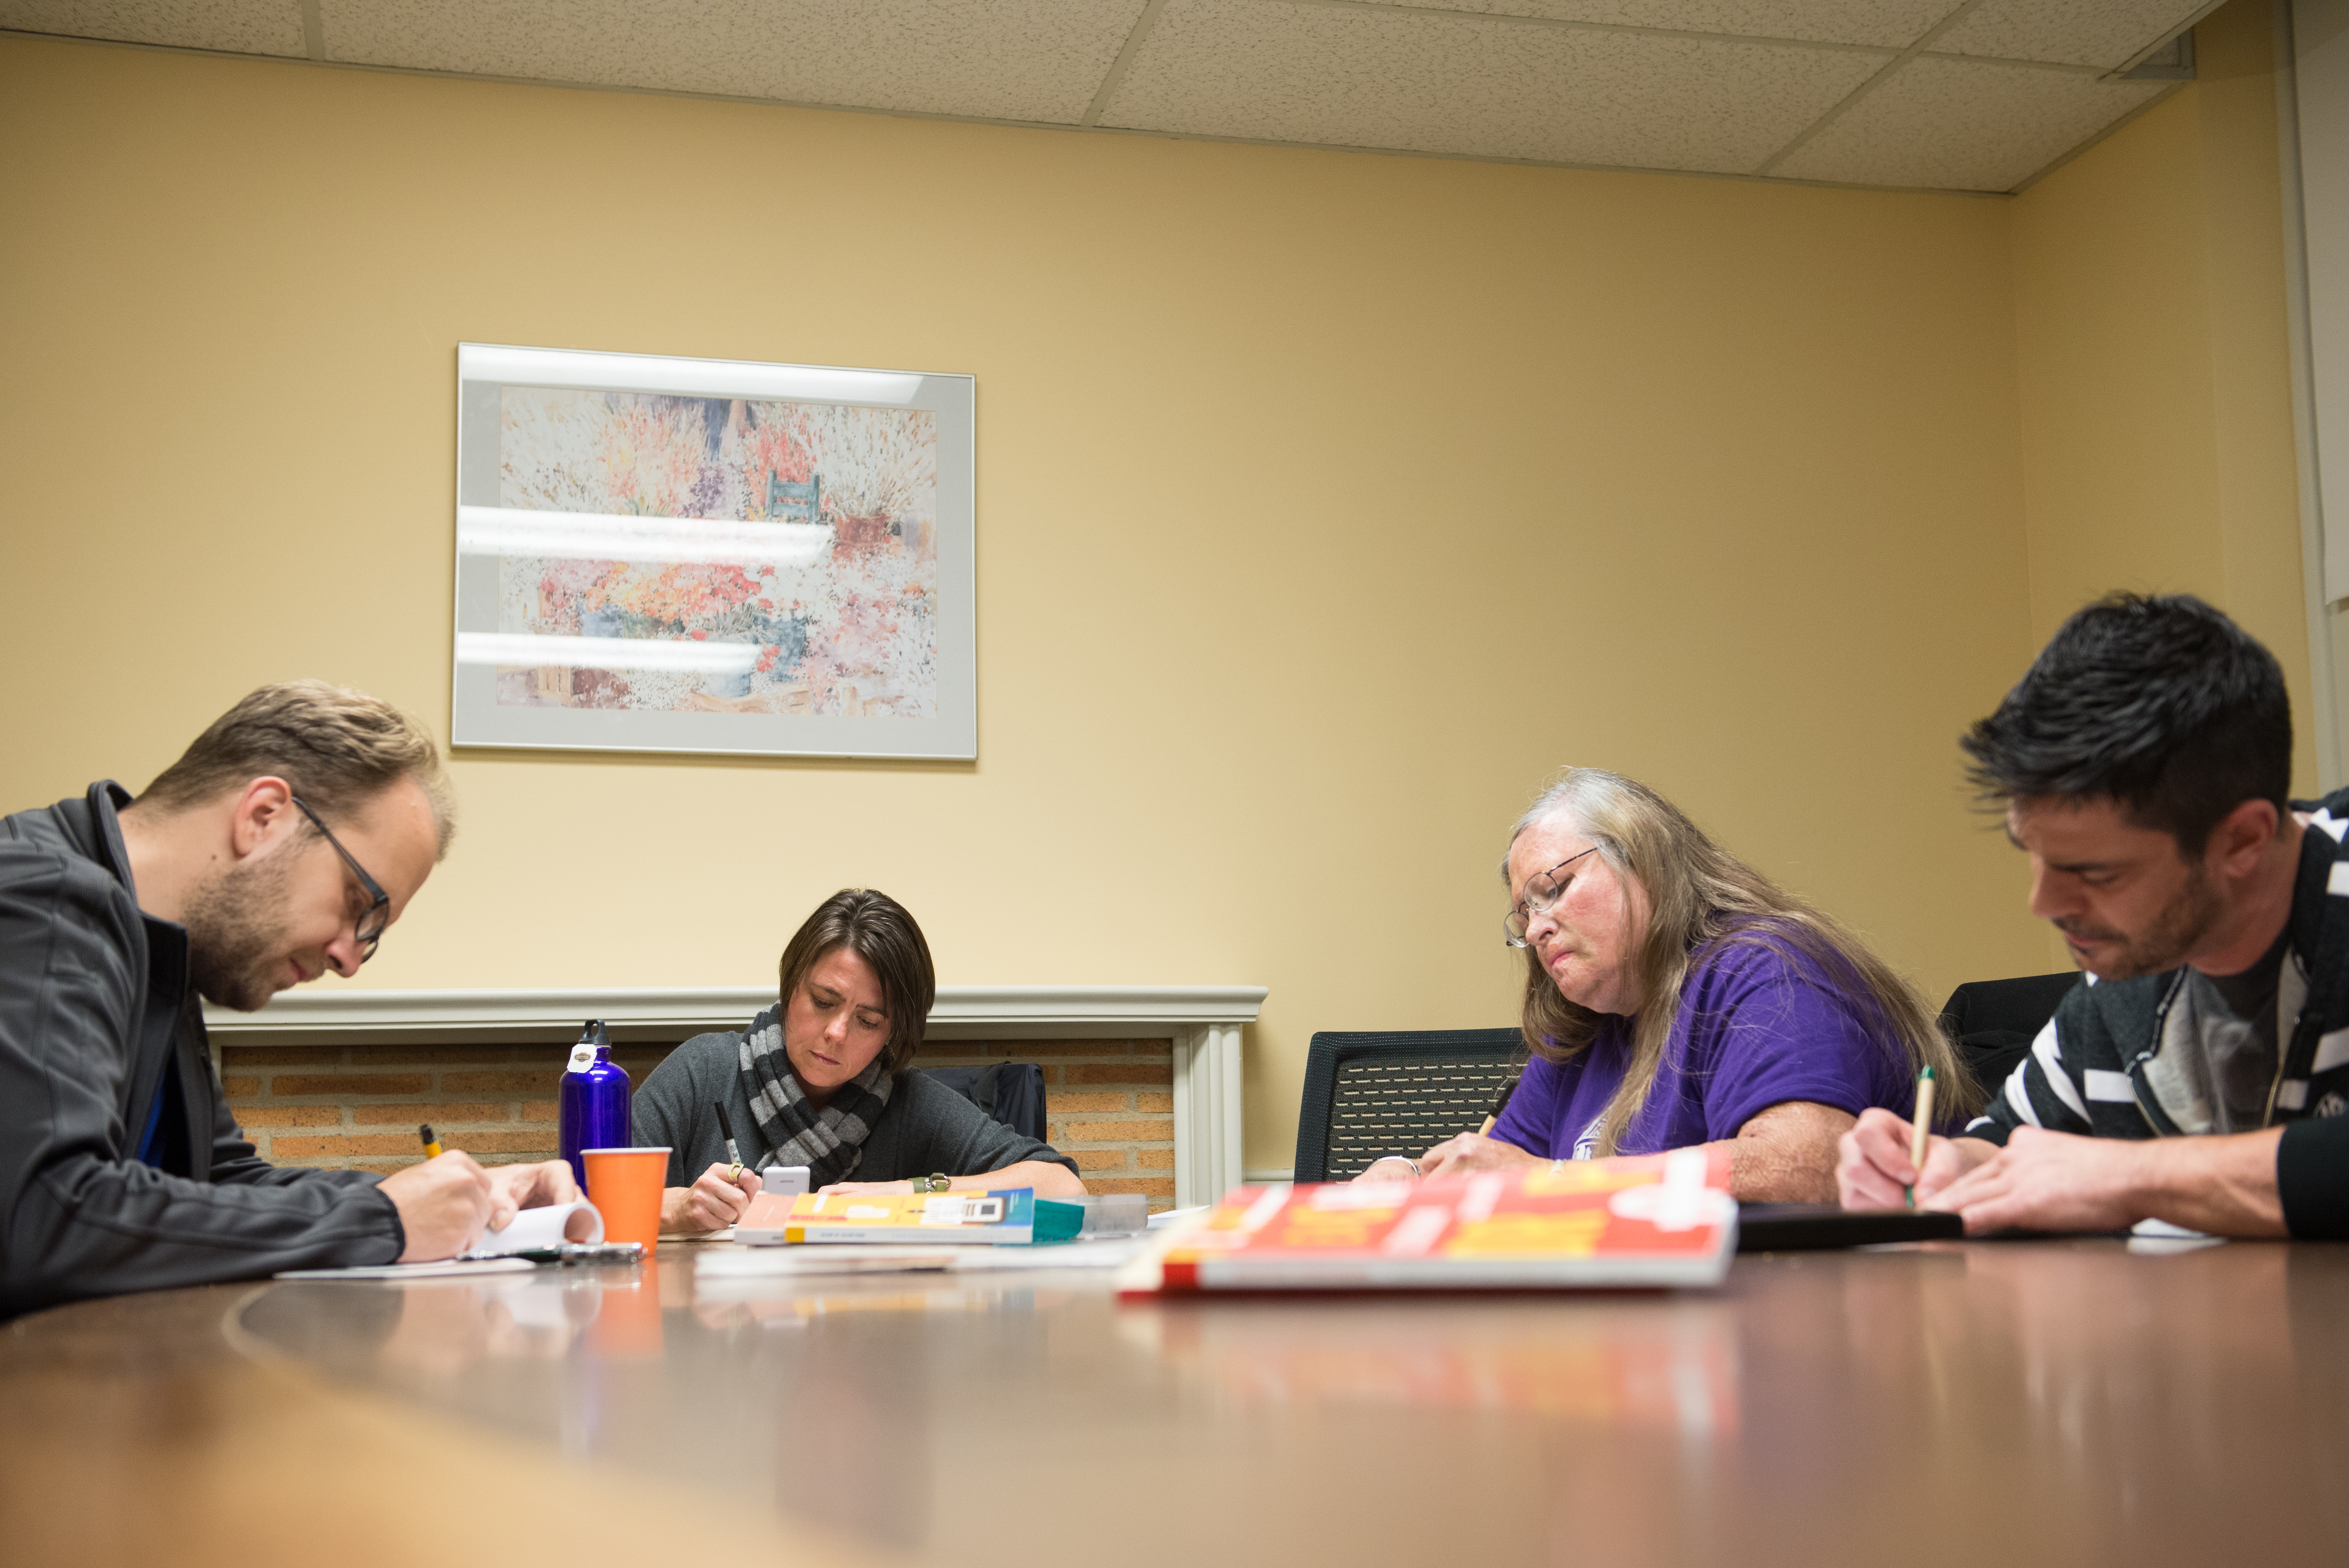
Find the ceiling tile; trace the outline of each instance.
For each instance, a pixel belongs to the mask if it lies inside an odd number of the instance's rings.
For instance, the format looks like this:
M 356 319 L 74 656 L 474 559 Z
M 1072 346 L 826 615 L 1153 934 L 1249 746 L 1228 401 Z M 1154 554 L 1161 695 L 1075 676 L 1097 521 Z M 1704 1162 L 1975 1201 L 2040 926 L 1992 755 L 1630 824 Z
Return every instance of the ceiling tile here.
M 1373 5 L 1422 5 L 1434 9 L 1695 32 L 1905 47 L 1952 10 L 1958 0 L 1367 0 Z
M 1597 164 L 1723 171 L 1749 170 L 1882 67 L 1889 54 L 1523 26 L 1495 19 L 1228 0 L 1170 0 L 1102 116 L 1104 126 L 1278 140 Z
M 2068 0 L 2058 5 L 2044 0 L 1985 0 L 1983 4 L 1931 43 L 1933 52 L 2068 63 L 2113 69 L 2133 58 L 2157 40 L 2176 32 L 2209 5 L 2209 0 Z
M 321 0 L 328 58 L 346 62 L 1020 120 L 1073 123 L 1082 116 L 1146 0 Z
M 1771 172 L 1783 176 L 1881 185 L 2006 191 L 2165 89 L 2163 82 L 2109 82 L 2076 72 L 1920 56 L 1909 62 Z
M 301 57 L 306 54 L 299 0 L 0 0 L 0 28 L 120 41 L 243 53 Z

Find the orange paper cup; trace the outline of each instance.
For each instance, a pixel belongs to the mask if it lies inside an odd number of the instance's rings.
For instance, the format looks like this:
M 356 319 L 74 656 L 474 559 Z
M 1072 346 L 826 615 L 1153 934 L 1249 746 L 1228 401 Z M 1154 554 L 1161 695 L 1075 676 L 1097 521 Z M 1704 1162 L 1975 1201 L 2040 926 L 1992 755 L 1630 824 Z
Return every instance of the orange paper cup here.
M 670 1151 L 669 1148 L 584 1149 L 580 1154 L 585 1168 L 588 1198 L 603 1217 L 605 1241 L 612 1243 L 642 1243 L 649 1253 L 657 1241 L 661 1202 Z

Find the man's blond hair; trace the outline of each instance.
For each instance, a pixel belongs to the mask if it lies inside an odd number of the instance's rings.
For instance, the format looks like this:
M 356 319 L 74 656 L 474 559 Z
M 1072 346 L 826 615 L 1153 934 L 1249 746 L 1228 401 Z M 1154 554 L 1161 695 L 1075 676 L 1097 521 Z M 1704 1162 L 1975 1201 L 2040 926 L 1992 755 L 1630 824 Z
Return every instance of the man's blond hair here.
M 433 736 L 422 724 L 396 707 L 364 693 L 316 680 L 300 680 L 264 686 L 248 695 L 213 723 L 138 797 L 137 804 L 170 812 L 197 806 L 266 775 L 284 779 L 298 797 L 330 821 L 351 819 L 402 779 L 413 779 L 429 799 L 437 834 L 437 859 L 444 858 L 454 832 L 454 802 Z

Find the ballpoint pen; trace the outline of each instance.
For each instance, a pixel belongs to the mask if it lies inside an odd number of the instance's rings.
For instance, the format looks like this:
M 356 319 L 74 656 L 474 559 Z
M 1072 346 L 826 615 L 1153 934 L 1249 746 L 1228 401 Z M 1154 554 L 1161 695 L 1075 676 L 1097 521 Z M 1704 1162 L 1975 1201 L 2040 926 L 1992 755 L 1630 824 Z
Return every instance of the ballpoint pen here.
M 429 1123 L 419 1124 L 419 1134 L 423 1146 L 425 1155 L 428 1159 L 439 1157 L 444 1151 Z

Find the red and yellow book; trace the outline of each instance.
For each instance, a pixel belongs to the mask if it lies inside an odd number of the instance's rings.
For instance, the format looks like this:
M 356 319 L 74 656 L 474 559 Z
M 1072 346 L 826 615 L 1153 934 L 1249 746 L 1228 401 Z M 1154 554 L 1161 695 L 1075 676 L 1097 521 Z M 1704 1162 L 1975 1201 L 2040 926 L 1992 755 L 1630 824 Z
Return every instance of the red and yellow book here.
M 1737 1209 L 1728 1191 L 1729 1163 L 1726 1152 L 1692 1148 L 1655 1156 L 1617 1158 L 1423 1181 L 1234 1188 L 1207 1215 L 1174 1232 L 1129 1267 L 1119 1286 L 1125 1294 L 1150 1295 L 1258 1290 L 1610 1288 L 1709 1286 L 1721 1282 L 1735 1250 Z

